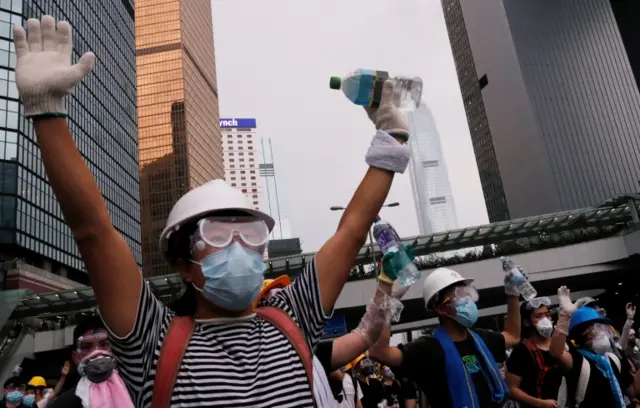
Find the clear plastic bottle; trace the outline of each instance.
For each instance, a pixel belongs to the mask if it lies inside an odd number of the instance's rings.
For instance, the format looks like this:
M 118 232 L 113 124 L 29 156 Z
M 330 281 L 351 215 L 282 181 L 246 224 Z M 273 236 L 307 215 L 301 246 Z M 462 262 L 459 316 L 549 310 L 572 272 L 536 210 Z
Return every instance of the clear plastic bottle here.
M 335 76 L 330 78 L 330 89 L 341 89 L 346 96 L 350 100 L 355 104 L 367 107 L 377 108 L 380 102 L 383 84 L 389 77 L 389 73 L 385 71 L 381 71 L 366 69 L 358 69 L 342 78 Z M 394 104 L 401 110 L 406 112 L 413 111 L 419 107 L 422 95 L 423 85 L 422 79 L 418 77 L 402 77 L 398 76 L 393 78 L 395 80 L 394 99 Z
M 401 286 L 407 286 L 412 284 L 420 279 L 421 275 L 417 268 L 407 254 L 399 236 L 393 227 L 387 222 L 383 220 L 378 216 L 375 221 L 373 227 L 373 234 L 378 245 L 383 255 L 390 252 L 398 252 L 398 261 L 400 264 L 399 270 L 395 273 Z
M 537 296 L 537 291 L 525 277 L 520 269 L 512 260 L 507 258 L 501 257 L 500 260 L 503 269 L 513 283 L 518 286 L 518 289 L 523 298 L 527 301 L 532 299 Z

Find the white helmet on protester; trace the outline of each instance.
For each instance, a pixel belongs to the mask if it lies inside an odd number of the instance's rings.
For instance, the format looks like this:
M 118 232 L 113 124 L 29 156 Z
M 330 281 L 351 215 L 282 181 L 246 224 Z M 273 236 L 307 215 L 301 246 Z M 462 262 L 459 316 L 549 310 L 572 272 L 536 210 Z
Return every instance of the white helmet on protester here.
M 166 255 L 168 248 L 168 241 L 172 233 L 177 231 L 184 225 L 216 212 L 221 211 L 234 210 L 244 212 L 265 222 L 270 233 L 275 225 L 274 219 L 267 214 L 255 209 L 244 195 L 237 189 L 228 185 L 224 180 L 213 180 L 207 183 L 193 189 L 180 198 L 173 207 L 168 217 L 165 227 L 160 236 L 160 249 L 162 253 Z
M 425 304 L 428 310 L 431 301 L 437 293 L 450 286 L 462 282 L 467 285 L 473 282 L 473 279 L 468 279 L 464 278 L 454 270 L 446 268 L 438 268 L 432 272 L 425 278 L 423 286 L 423 296 Z

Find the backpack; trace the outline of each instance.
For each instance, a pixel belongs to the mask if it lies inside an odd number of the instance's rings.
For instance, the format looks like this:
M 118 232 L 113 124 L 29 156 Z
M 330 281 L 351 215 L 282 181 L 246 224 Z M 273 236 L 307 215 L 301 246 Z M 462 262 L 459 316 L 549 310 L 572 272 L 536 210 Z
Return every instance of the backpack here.
M 590 376 L 591 368 L 588 360 L 583 357 L 582 362 L 580 373 L 576 389 L 575 400 L 575 408 L 578 408 L 584 400 L 586 393 Z M 613 353 L 609 352 L 604 355 L 613 361 L 619 372 L 621 372 L 621 360 Z
M 189 343 L 196 323 L 191 316 L 173 316 L 163 342 L 156 369 L 156 374 L 154 382 L 151 408 L 169 408 L 174 387 L 184 354 Z M 302 360 L 313 395 L 313 370 L 312 353 L 301 329 L 287 313 L 276 307 L 268 306 L 256 309 L 256 314 L 276 327 L 286 336 Z
M 347 372 L 346 375 L 347 375 L 351 378 L 352 384 L 354 388 L 354 406 L 357 406 L 358 398 L 358 387 L 359 385 L 357 381 L 358 381 L 352 374 Z M 346 392 L 345 395 L 346 397 Z

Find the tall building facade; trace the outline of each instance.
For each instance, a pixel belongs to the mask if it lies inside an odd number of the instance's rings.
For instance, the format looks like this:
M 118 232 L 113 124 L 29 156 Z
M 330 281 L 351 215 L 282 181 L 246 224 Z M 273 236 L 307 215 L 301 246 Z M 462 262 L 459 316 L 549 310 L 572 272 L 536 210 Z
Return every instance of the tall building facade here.
M 222 132 L 225 178 L 228 184 L 240 190 L 251 203 L 256 210 L 262 210 L 262 194 L 260 182 L 260 168 L 261 144 L 257 132 L 256 119 L 246 119 L 220 119 L 220 127 Z
M 442 151 L 439 133 L 431 110 L 422 102 L 417 110 L 408 114 L 410 137 L 409 142 L 411 150 L 411 181 L 414 199 L 419 225 L 420 234 L 422 235 L 451 230 L 458 228 L 457 218 L 448 174 Z
M 637 190 L 640 177 L 640 98 L 636 76 L 640 69 L 640 48 L 636 37 L 640 8 L 637 3 L 625 0 L 513 0 L 507 1 L 442 0 L 444 13 L 490 220 L 497 221 L 600 204 L 612 196 Z
M 97 55 L 96 68 L 76 88 L 73 94 L 67 97 L 69 117 L 68 122 L 80 152 L 93 173 L 107 205 L 113 224 L 131 248 L 138 263 L 142 262 L 141 245 L 137 128 L 136 117 L 136 91 L 133 0 L 75 1 L 47 0 L 8 0 L 0 2 L 0 258 L 7 262 L 17 259 L 7 281 L 20 286 L 16 281 L 28 276 L 29 285 L 38 286 L 37 279 L 44 274 L 66 285 L 64 278 L 86 283 L 87 279 L 80 255 L 70 230 L 65 224 L 59 205 L 47 180 L 31 121 L 25 118 L 15 83 L 14 71 L 16 60 L 11 38 L 12 25 L 23 25 L 27 18 L 40 18 L 45 13 L 70 23 L 74 32 L 74 60 L 87 51 L 93 51 Z
M 171 270 L 160 253 L 158 240 L 171 208 L 179 198 L 191 189 L 213 179 L 222 179 L 224 175 L 222 144 L 219 126 L 218 97 L 210 0 L 135 0 L 135 39 L 138 94 L 138 124 L 139 128 L 142 243 L 145 276 L 169 274 Z

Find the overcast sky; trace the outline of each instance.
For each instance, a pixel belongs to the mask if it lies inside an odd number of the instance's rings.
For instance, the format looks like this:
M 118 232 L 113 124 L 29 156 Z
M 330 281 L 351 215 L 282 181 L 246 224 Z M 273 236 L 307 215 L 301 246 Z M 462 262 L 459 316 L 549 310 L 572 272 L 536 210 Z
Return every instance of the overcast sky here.
M 459 225 L 463 227 L 487 223 L 487 215 L 443 16 L 439 0 L 214 0 L 212 4 L 221 117 L 253 117 L 257 119 L 259 136 L 273 138 L 276 174 L 282 204 L 291 223 L 293 233 L 301 238 L 304 251 L 317 250 L 335 230 L 340 214 L 328 211 L 330 206 L 347 204 L 366 170 L 364 155 L 375 130 L 361 108 L 350 103 L 341 93 L 328 89 L 329 76 L 343 75 L 357 68 L 382 69 L 396 75 L 404 74 L 423 77 L 424 83 L 423 98 L 434 113 L 451 181 Z M 400 201 L 401 207 L 384 209 L 380 215 L 393 224 L 402 236 L 416 235 L 418 230 L 408 171 L 396 178 L 387 202 Z

